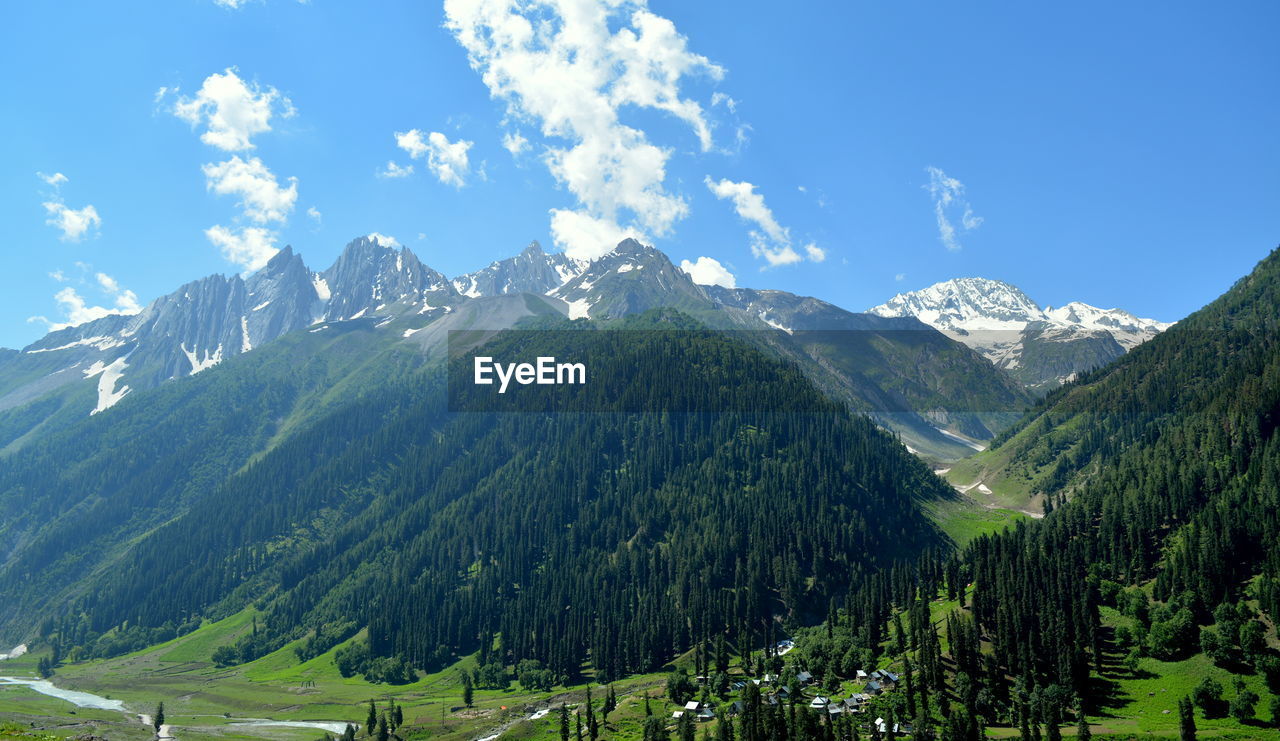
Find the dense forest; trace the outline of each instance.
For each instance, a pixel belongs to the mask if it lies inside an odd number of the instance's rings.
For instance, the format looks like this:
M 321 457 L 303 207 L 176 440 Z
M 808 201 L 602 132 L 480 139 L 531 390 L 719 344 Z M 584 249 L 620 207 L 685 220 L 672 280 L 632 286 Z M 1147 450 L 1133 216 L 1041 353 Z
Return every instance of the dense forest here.
M 252 629 L 210 658 L 223 666 L 250 661 L 294 640 L 300 661 L 334 648 L 340 673 L 395 684 L 475 654 L 477 686 L 505 686 L 511 673 L 529 690 L 612 679 L 660 669 L 692 648 L 699 672 L 721 667 L 734 654 L 744 675 L 808 672 L 814 691 L 838 692 L 871 667 L 893 667 L 898 690 L 876 697 L 873 710 L 919 738 L 979 739 L 990 726 L 1007 726 L 1023 739 L 1053 738 L 1110 711 L 1119 679 L 1137 677 L 1143 661 L 1176 662 L 1199 656 L 1237 679 L 1230 689 L 1208 676 L 1178 700 L 1185 739 L 1198 718 L 1230 717 L 1259 732 L 1280 691 L 1274 620 L 1280 609 L 1280 255 L 1278 250 L 1215 302 L 1113 363 L 1055 390 L 982 455 L 1004 461 L 1048 501 L 1046 515 L 955 548 L 923 513 L 925 504 L 951 498 L 952 490 L 891 436 L 826 398 L 794 365 L 671 311 L 657 311 L 619 321 L 616 332 L 585 332 L 586 323 L 547 323 L 489 338 L 482 350 L 497 357 L 583 356 L 599 385 L 527 388 L 525 395 L 495 401 L 490 389 L 456 383 L 478 348 L 467 346 L 443 366 L 377 360 L 386 373 L 357 394 L 335 401 L 269 450 L 208 483 L 183 512 L 147 532 L 66 611 L 41 626 L 58 659 L 118 654 L 192 629 L 203 619 L 257 607 Z M 738 718 L 715 726 L 744 738 L 854 738 L 865 725 L 803 712 L 747 685 Z M 85 466 L 37 448 L 4 476 L 15 482 L 73 473 Z M 767 648 L 790 633 L 797 645 L 784 661 Z M 671 698 L 695 692 L 673 673 Z M 80 504 L 55 518 L 79 517 Z
M 943 538 L 916 505 L 951 492 L 890 435 L 824 398 L 795 368 L 724 334 L 699 329 L 678 313 L 655 312 L 623 320 L 617 332 L 512 332 L 492 340 L 483 350 L 498 357 L 566 354 L 566 341 L 585 358 L 598 387 L 528 387 L 536 393 L 566 393 L 562 412 L 448 412 L 440 366 L 423 368 L 333 410 L 191 504 L 189 511 L 142 538 L 63 618 L 44 625 L 47 634 L 78 655 L 103 655 L 177 631 L 196 616 L 218 616 L 255 602 L 266 614 L 250 634 L 215 658 L 224 664 L 248 660 L 311 632 L 305 653 L 322 651 L 367 625 L 367 645 L 343 656 L 350 671 L 393 681 L 411 668 L 435 669 L 475 650 L 507 666 L 533 661 L 558 684 L 574 680 L 588 660 L 599 679 L 656 669 L 701 640 L 721 636 L 736 645 L 753 645 L 775 636 L 779 614 L 810 622 L 821 620 L 833 603 L 881 570 L 943 544 Z M 489 388 L 471 386 L 464 394 L 493 394 Z
M 797 661 L 831 682 L 878 661 L 891 661 L 913 678 L 901 710 L 921 728 L 940 727 L 947 738 L 977 738 L 986 724 L 1019 726 L 1023 738 L 1057 737 L 1059 724 L 1104 711 L 1115 675 L 1134 672 L 1142 656 L 1173 662 L 1201 653 L 1236 676 L 1261 676 L 1274 697 L 1280 696 L 1280 656 L 1269 643 L 1280 608 L 1280 340 L 1280 251 L 1274 252 L 1221 298 L 1108 367 L 1093 372 L 1058 390 L 996 444 L 1013 449 L 1012 464 L 1038 471 L 1052 510 L 1045 519 L 977 539 L 959 554 L 943 554 L 871 579 L 826 626 L 803 639 Z M 1186 700 L 1209 718 L 1228 714 L 1252 723 L 1264 699 L 1238 682 L 1229 703 L 1221 684 L 1206 678 Z M 953 606 L 944 618 L 930 620 L 930 605 L 941 598 Z M 1123 616 L 1119 630 L 1103 626 L 1103 609 Z

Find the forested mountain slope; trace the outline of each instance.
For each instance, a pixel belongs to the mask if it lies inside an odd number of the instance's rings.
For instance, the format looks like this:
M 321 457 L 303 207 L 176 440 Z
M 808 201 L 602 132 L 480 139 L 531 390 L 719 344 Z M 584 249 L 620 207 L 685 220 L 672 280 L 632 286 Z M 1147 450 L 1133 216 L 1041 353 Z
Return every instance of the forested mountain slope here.
M 776 614 L 818 620 L 832 601 L 879 569 L 946 544 L 916 505 L 951 492 L 885 432 L 823 397 L 796 369 L 720 332 L 694 330 L 684 317 L 659 313 L 622 321 L 627 328 L 678 327 L 684 332 L 638 332 L 625 343 L 587 340 L 592 372 L 613 380 L 617 391 L 583 398 L 582 412 L 446 412 L 442 366 L 431 364 L 374 382 L 364 396 L 340 403 L 192 501 L 188 510 L 133 542 L 121 558 L 86 578 L 71 610 L 45 628 L 66 650 L 79 645 L 83 654 L 109 653 L 148 640 L 197 616 L 222 616 L 256 600 L 267 613 L 260 630 L 222 660 L 248 659 L 316 628 L 319 652 L 367 624 L 370 652 L 431 668 L 499 640 L 505 663 L 536 659 L 559 677 L 573 677 L 588 659 L 604 677 L 657 667 L 701 638 L 717 634 L 754 644 L 768 636 Z M 670 412 L 612 413 L 598 405 L 638 396 L 663 399 Z M 44 588 L 5 568 L 5 601 L 30 599 Z M 509 350 L 556 354 L 557 346 L 538 348 L 522 334 L 494 339 L 493 355 Z M 170 485 L 181 489 L 189 472 L 174 469 Z M 680 409 L 705 409 L 709 399 L 724 413 L 687 413 Z
M 977 574 L 979 614 L 994 624 L 995 613 L 1021 601 L 1006 602 L 1038 550 L 1051 560 L 1040 568 L 1060 569 L 1066 583 L 1081 583 L 1088 575 L 1131 585 L 1154 578 L 1154 598 L 1177 601 L 1202 621 L 1217 604 L 1239 600 L 1249 579 L 1260 575 L 1253 592 L 1268 615 L 1280 615 L 1280 442 L 1275 433 L 1280 420 L 1280 251 L 1274 251 L 1225 295 L 1117 362 L 1062 389 L 998 445 L 1002 452 L 1060 505 L 1058 513 L 1026 532 L 977 542 L 972 553 Z M 1008 547 L 1023 538 L 1041 545 L 1035 551 Z
M 834 639 L 920 670 L 916 689 L 941 699 L 943 713 L 931 718 L 927 706 L 917 726 L 945 721 L 950 737 L 975 737 L 980 724 L 1021 725 L 1023 739 L 1080 714 L 1113 718 L 1141 712 L 1125 694 L 1150 669 L 1167 672 L 1165 684 L 1192 696 L 1202 721 L 1226 717 L 1229 703 L 1235 723 L 1254 726 L 1259 687 L 1280 697 L 1280 659 L 1273 630 L 1280 608 L 1280 320 L 1280 256 L 1278 249 L 1217 300 L 1108 366 L 1061 388 L 985 454 L 988 473 L 1030 482 L 1054 504 L 1046 518 L 974 540 L 961 555 L 893 571 L 886 592 L 868 592 L 836 627 L 836 638 L 810 640 L 802 655 L 830 656 Z M 890 618 L 909 627 L 885 646 L 875 638 Z M 840 662 L 824 659 L 818 665 L 823 675 L 845 670 Z M 949 601 L 948 611 L 929 619 L 939 594 Z M 1171 695 L 1161 705 L 1171 714 L 1181 696 Z M 1231 677 L 1229 694 L 1215 677 Z

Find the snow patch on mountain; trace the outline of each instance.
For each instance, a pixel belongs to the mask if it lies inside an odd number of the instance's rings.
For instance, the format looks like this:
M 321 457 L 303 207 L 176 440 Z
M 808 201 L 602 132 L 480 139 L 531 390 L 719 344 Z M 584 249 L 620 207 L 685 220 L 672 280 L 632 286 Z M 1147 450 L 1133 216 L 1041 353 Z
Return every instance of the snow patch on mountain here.
M 325 302 L 329 301 L 331 297 L 331 291 L 326 280 L 318 274 L 312 273 L 312 281 L 313 287 L 319 299 Z
M 98 386 L 98 399 L 95 408 L 90 412 L 91 416 L 107 409 L 119 402 L 130 390 L 129 385 L 121 385 L 118 390 L 115 385 L 120 381 L 127 366 L 127 355 L 118 358 L 109 364 L 105 364 L 101 361 L 97 361 L 83 373 L 87 379 L 99 375 Z
M 568 315 L 569 319 L 585 319 L 590 318 L 589 311 L 594 301 L 585 298 L 568 302 Z
M 28 349 L 23 352 L 29 354 L 50 352 L 68 349 L 83 346 L 92 347 L 99 350 L 106 350 L 124 345 L 124 341 L 118 337 L 106 336 L 96 336 L 94 337 L 83 338 L 60 346 L 49 348 Z
M 185 343 L 180 343 L 180 348 L 190 363 L 192 367 L 189 375 L 194 375 L 221 362 L 223 358 L 223 347 L 220 343 L 212 355 L 206 349 L 202 357 L 198 356 L 196 351 L 187 349 Z

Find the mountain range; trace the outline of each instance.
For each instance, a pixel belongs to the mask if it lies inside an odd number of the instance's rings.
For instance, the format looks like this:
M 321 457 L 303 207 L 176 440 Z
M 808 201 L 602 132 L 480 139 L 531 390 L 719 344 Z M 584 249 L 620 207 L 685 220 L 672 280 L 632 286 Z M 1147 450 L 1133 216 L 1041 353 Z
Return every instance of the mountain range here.
M 914 318 L 852 313 L 824 301 L 780 291 L 698 285 L 658 250 L 628 239 L 596 261 L 574 260 L 531 244 L 517 255 L 452 280 L 421 262 L 409 248 L 391 246 L 372 235 L 352 240 L 330 268 L 314 272 L 292 248 L 284 248 L 261 270 L 246 277 L 213 275 L 182 286 L 133 315 L 114 315 L 55 331 L 20 351 L 0 354 L 0 450 L 15 450 L 34 438 L 106 410 L 133 394 L 174 379 L 192 376 L 295 331 L 322 332 L 344 322 L 369 322 L 375 330 L 394 331 L 406 345 L 428 351 L 443 342 L 449 329 L 463 327 L 506 328 L 534 313 L 606 321 L 661 307 L 678 309 L 719 330 L 759 330 L 757 341 L 798 362 L 821 388 L 903 436 L 914 450 L 946 459 L 961 455 L 1008 424 L 1032 400 L 1020 387 L 957 344 Z
M 1130 706 L 1158 680 L 1195 695 L 1209 728 L 1220 728 L 1227 703 L 1205 678 L 1232 681 L 1233 728 L 1259 729 L 1248 693 L 1280 689 L 1280 659 L 1270 632 L 1280 601 L 1277 554 L 1280 251 L 1210 305 L 1144 341 L 1142 321 L 1083 307 L 1040 309 L 1015 290 L 972 291 L 928 319 L 859 314 L 787 292 L 698 286 L 655 249 L 628 241 L 593 263 L 565 262 L 534 247 L 473 277 L 445 278 L 403 250 L 360 238 L 327 271 L 312 272 L 289 250 L 257 275 L 196 281 L 132 317 L 114 317 L 0 357 L 0 379 L 29 397 L 0 413 L 7 444 L 0 470 L 0 640 L 30 642 L 56 678 L 84 667 L 130 667 L 145 650 L 185 643 L 183 665 L 142 669 L 152 689 L 186 671 L 220 691 L 266 666 L 337 676 L 362 692 L 371 683 L 441 682 L 460 668 L 499 691 L 507 675 L 538 670 L 538 691 L 625 679 L 735 652 L 745 674 L 810 671 L 818 687 L 849 687 L 864 667 L 883 666 L 949 709 L 945 719 L 918 705 L 916 727 L 946 724 L 948 737 L 977 738 L 981 727 L 1147 720 Z M 476 330 L 486 353 L 558 355 L 573 342 L 613 384 L 604 407 L 569 406 L 560 414 L 450 410 L 445 371 L 467 363 L 440 351 L 450 330 Z M 1021 323 L 1104 333 L 1126 353 L 1035 398 L 1002 369 L 950 334 L 1016 330 Z M 944 437 L 991 440 L 988 448 L 933 475 L 909 436 L 885 434 L 895 415 L 913 416 Z M 643 392 L 688 409 L 708 398 L 742 402 L 721 414 L 631 414 L 622 401 Z M 1003 398 L 1029 405 L 1027 413 L 997 432 L 991 405 Z M 771 711 L 745 686 L 741 724 Z M 758 666 L 751 650 L 791 635 L 786 658 L 765 651 Z M 1173 712 L 1174 692 L 1147 703 Z M 254 673 L 254 689 L 287 682 Z M 894 712 L 902 685 L 875 712 Z M 106 402 L 100 378 L 115 367 Z M 724 713 L 734 690 L 718 691 Z
M 1040 307 L 1017 287 L 1000 281 L 982 278 L 961 278 L 942 282 L 917 291 L 898 294 L 886 302 L 867 310 L 874 315 L 888 317 L 912 316 L 972 348 L 1032 390 L 1042 392 L 1062 384 L 1080 372 L 1104 365 L 1168 328 L 1172 324 L 1138 317 L 1120 309 L 1101 309 L 1076 301 L 1060 307 Z

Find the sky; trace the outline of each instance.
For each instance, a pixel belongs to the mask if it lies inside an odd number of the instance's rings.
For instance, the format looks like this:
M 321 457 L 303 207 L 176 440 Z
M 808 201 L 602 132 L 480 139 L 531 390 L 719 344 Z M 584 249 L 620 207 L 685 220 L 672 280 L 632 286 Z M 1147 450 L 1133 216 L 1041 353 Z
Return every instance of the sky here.
M 1280 242 L 1280 53 L 1274 43 L 1280 8 L 1275 2 L 1203 3 L 779 3 L 748 0 L 461 0 L 361 3 L 332 0 L 69 0 L 9 6 L 0 36 L 5 113 L 0 118 L 0 347 L 23 347 L 54 327 L 114 312 L 131 312 L 205 274 L 250 272 L 289 244 L 317 271 L 328 267 L 350 239 L 374 232 L 408 247 L 450 277 L 515 254 L 531 241 L 589 259 L 631 234 L 663 250 L 699 281 L 789 290 L 858 311 L 945 279 L 979 276 L 1009 281 L 1044 306 L 1079 301 L 1167 321 L 1180 318 L 1218 296 Z

